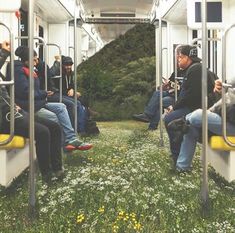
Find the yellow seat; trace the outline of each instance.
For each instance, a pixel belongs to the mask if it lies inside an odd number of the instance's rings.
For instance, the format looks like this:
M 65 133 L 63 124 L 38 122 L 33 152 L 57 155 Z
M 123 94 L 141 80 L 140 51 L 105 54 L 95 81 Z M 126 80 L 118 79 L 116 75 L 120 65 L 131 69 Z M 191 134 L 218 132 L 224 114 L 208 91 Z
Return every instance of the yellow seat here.
M 12 140 L 12 141 L 5 145 L 0 145 L 0 150 L 3 149 L 5 150 L 10 149 L 20 149 L 25 147 L 25 138 L 24 138 L 20 136 L 14 136 Z M 1 142 L 7 139 L 8 137 L 9 139 L 9 135 L 7 134 L 0 134 L 0 142 Z
M 210 140 L 210 147 L 215 150 L 231 151 L 235 150 L 235 147 L 232 147 L 230 146 L 225 142 L 223 137 L 221 136 L 212 136 Z M 230 142 L 234 143 L 235 145 L 235 136 L 229 136 L 228 138 Z

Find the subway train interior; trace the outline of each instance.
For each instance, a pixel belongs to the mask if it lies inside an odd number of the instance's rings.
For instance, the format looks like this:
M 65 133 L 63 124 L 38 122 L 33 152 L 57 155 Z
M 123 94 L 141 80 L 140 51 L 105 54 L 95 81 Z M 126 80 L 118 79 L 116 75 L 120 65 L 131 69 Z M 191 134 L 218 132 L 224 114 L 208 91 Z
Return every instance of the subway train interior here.
M 144 232 L 148 233 L 201 232 L 235 232 L 235 99 L 234 88 L 235 72 L 233 58 L 235 51 L 235 0 L 97 0 L 0 0 L 0 192 L 0 232 Z M 101 98 L 103 105 L 113 100 L 117 107 L 110 110 L 113 116 L 120 110 L 128 112 L 136 108 L 134 100 L 141 99 L 143 113 L 127 117 L 105 118 L 99 117 L 99 111 L 108 112 L 109 104 L 96 111 L 82 98 L 86 88 L 79 89 L 81 83 L 90 88 L 89 101 Z M 130 48 L 134 51 L 144 51 L 144 56 L 134 60 Z M 121 103 L 121 96 L 129 90 L 135 94 L 130 94 L 125 103 Z M 94 131 L 94 136 L 83 132 L 83 125 L 87 131 L 89 123 Z M 140 34 L 132 34 L 132 41 L 126 42 L 130 30 Z M 91 72 L 97 72 L 96 82 L 91 80 Z M 151 62 L 151 79 L 146 73 Z M 142 97 L 144 90 L 148 93 L 148 98 Z M 120 79 L 111 82 L 112 75 Z M 120 61 L 113 65 L 117 55 Z M 155 107 L 152 117 L 150 106 Z M 119 70 L 114 69 L 116 64 L 120 65 Z M 128 50 L 121 50 L 128 44 Z

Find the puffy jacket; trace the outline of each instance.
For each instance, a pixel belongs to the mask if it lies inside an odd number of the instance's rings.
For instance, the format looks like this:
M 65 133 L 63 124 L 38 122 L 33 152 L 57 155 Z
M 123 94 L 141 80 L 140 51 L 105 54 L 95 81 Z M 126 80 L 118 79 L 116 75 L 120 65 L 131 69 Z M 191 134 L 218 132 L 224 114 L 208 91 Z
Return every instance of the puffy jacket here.
M 29 70 L 21 61 L 17 60 L 14 63 L 14 68 L 15 68 L 14 72 L 15 78 L 15 103 L 20 106 L 20 107 L 26 111 L 30 110 L 29 109 Z M 40 89 L 40 82 L 38 77 L 35 73 L 34 78 L 34 95 L 35 111 L 37 111 L 43 107 L 44 107 L 46 103 L 47 93 L 46 91 Z M 9 71 L 8 73 L 8 78 L 9 76 Z

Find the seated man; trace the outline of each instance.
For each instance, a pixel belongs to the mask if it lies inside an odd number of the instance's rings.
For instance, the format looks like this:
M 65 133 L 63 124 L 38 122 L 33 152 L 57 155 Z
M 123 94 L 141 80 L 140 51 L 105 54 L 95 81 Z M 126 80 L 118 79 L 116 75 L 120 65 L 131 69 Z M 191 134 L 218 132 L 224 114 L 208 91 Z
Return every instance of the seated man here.
M 47 118 L 56 119 L 57 116 L 61 125 L 64 133 L 65 141 L 65 150 L 86 150 L 90 149 L 93 145 L 86 143 L 84 143 L 78 140 L 75 133 L 70 121 L 67 110 L 64 104 L 60 103 L 47 103 L 47 92 L 40 89 L 40 84 L 39 79 L 36 73 L 34 71 L 34 85 L 35 107 L 35 112 L 36 110 L 35 116 L 39 118 Z M 19 46 L 15 52 L 16 56 L 20 57 L 21 61 L 15 61 L 15 101 L 20 107 L 26 111 L 28 111 L 28 108 L 29 78 L 28 60 L 29 56 L 29 48 L 24 46 Z M 35 51 L 34 65 L 36 65 L 37 55 Z
M 201 59 L 197 57 L 197 48 L 189 45 L 181 45 L 177 47 L 177 57 L 178 67 L 185 70 L 185 73 L 179 96 L 176 102 L 173 106 L 168 106 L 168 111 L 164 119 L 166 128 L 168 135 L 170 144 L 171 156 L 174 162 L 177 160 L 180 150 L 181 140 L 175 141 L 176 136 L 174 131 L 170 128 L 168 128 L 168 124 L 172 121 L 179 118 L 184 116 L 196 109 L 201 108 L 201 104 L 202 76 L 202 64 L 200 63 Z M 208 80 L 208 105 L 209 107 L 214 104 L 215 100 L 215 96 L 213 91 L 214 87 L 215 80 L 217 77 L 215 74 L 208 70 L 207 72 Z
M 52 174 L 58 178 L 63 176 L 64 170 L 62 165 L 61 142 L 61 129 L 59 124 L 55 122 L 51 121 L 47 119 L 36 120 L 35 125 L 35 139 L 36 155 L 43 181 L 50 182 Z M 9 111 L 10 113 L 10 98 L 7 91 L 6 86 L 0 85 L 0 111 L 3 117 L 0 126 L 0 133 L 10 133 Z M 16 104 L 15 109 L 15 121 L 14 134 L 20 136 L 24 137 L 29 138 L 29 115 Z M 10 54 L 9 49 L 10 51 L 9 43 L 5 41 L 2 44 L 2 49 L 0 49 L 0 70 L 9 54 Z
M 75 103 L 74 98 L 75 93 L 74 90 L 74 73 L 72 70 L 73 61 L 71 57 L 66 56 L 62 56 L 62 101 L 66 106 L 68 110 L 72 124 L 74 124 L 74 107 Z M 88 121 L 88 115 L 87 108 L 81 103 L 79 99 L 77 101 L 77 132 L 82 133 L 80 134 L 85 134 L 87 119 Z M 60 61 L 56 60 L 53 65 L 50 69 L 50 75 L 49 79 L 51 79 L 52 74 L 54 76 L 59 75 Z M 48 96 L 48 101 L 53 102 L 58 102 L 59 100 L 59 95 L 58 91 Z M 52 80 L 50 81 L 53 86 L 58 90 L 60 89 L 60 79 L 53 79 L 53 82 Z M 77 96 L 78 98 L 82 95 L 78 92 L 77 91 Z
M 150 122 L 148 129 L 153 130 L 157 129 L 160 118 L 161 113 L 160 112 L 160 91 L 156 90 L 153 94 L 146 107 L 145 108 L 144 113 L 138 114 L 134 114 L 133 117 L 136 120 L 146 122 Z M 175 100 L 175 86 L 174 88 L 175 82 L 175 73 L 173 72 L 170 77 L 164 85 L 163 83 L 163 108 L 167 108 L 169 106 L 174 104 Z M 177 75 L 179 77 L 183 77 L 184 75 L 184 70 L 178 70 Z M 181 82 L 179 81 L 177 90 L 179 94 Z
M 185 133 L 180 149 L 179 156 L 176 163 L 176 169 L 181 172 L 187 171 L 191 171 L 192 160 L 194 155 L 197 142 L 201 135 L 202 121 L 202 109 L 198 109 L 193 112 L 187 115 L 186 115 L 185 119 L 180 119 L 173 121 L 169 124 L 169 127 L 176 131 L 182 129 L 182 126 L 185 130 L 184 133 Z M 220 100 L 212 106 L 207 112 L 208 120 L 208 129 L 210 133 L 218 135 L 222 135 L 222 130 L 221 107 L 221 100 Z M 226 95 L 227 123 L 226 125 L 227 135 L 235 135 L 235 106 L 234 108 L 235 100 L 235 89 L 229 89 Z M 218 79 L 215 84 L 215 91 L 221 91 L 221 83 Z

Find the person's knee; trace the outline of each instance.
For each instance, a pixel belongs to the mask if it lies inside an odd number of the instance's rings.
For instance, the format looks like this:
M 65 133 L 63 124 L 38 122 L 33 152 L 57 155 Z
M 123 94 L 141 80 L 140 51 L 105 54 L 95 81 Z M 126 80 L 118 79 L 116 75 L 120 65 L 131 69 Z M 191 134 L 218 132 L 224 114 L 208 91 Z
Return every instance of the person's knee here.
M 166 116 L 165 114 L 164 121 L 166 127 L 172 120 L 172 118 L 170 114 L 167 114 Z
M 200 109 L 198 109 L 193 112 L 191 114 L 189 118 L 186 118 L 188 122 L 192 125 L 196 125 L 201 124 L 202 120 L 202 110 Z

